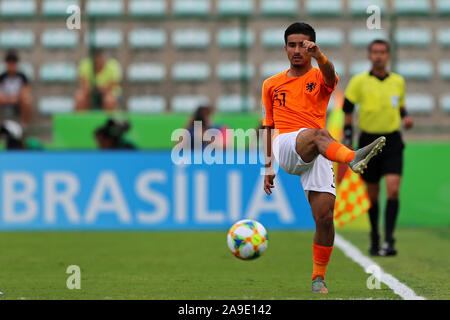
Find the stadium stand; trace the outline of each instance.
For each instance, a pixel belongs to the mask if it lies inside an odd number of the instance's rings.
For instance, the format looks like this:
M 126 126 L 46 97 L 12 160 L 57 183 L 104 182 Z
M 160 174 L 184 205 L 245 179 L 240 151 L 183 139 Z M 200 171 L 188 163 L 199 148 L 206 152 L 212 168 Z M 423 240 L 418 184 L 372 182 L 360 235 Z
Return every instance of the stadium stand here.
M 450 128 L 450 116 L 444 107 L 441 98 L 448 93 L 450 33 L 448 18 L 450 14 L 450 1 L 443 0 L 201 0 L 22 0 L 0 0 L 0 49 L 17 49 L 22 59 L 20 68 L 31 79 L 35 108 L 41 115 L 32 120 L 40 127 L 49 123 L 52 112 L 70 112 L 73 108 L 73 95 L 77 87 L 77 63 L 89 54 L 89 44 L 103 48 L 107 56 L 117 58 L 127 74 L 122 83 L 123 101 L 120 110 L 155 113 L 168 111 L 191 112 L 199 101 L 215 103 L 224 112 L 248 111 L 247 107 L 259 113 L 260 90 L 264 79 L 286 69 L 288 65 L 283 51 L 285 27 L 292 21 L 305 19 L 317 29 L 317 41 L 334 63 L 340 78 L 340 88 L 344 89 L 351 75 L 369 70 L 366 47 L 374 38 L 390 39 L 391 26 L 397 26 L 393 33 L 394 39 L 392 69 L 407 77 L 407 93 L 414 108 L 421 110 L 414 99 L 418 93 L 431 95 L 432 99 L 418 100 L 427 102 L 426 112 L 415 113 L 429 120 L 439 120 Z M 369 4 L 377 4 L 384 14 L 381 30 L 368 30 L 365 23 L 366 9 Z M 72 4 L 81 6 L 83 27 L 80 31 L 65 29 L 66 8 Z M 244 103 L 236 95 L 249 95 L 254 103 Z M 434 101 L 440 101 L 439 108 L 434 108 Z
M 10 29 L 1 31 L 0 36 L 0 47 L 3 48 L 30 49 L 33 48 L 35 41 L 35 34 L 30 30 L 14 30 Z
M 431 11 L 431 7 L 430 0 L 395 0 L 393 8 L 394 8 L 394 12 L 398 14 L 399 15 L 425 15 L 430 13 Z
M 164 29 L 135 29 L 131 30 L 128 36 L 128 42 L 132 49 L 162 49 L 166 45 L 167 41 L 167 35 Z
M 432 113 L 435 107 L 435 102 L 433 96 L 430 94 L 410 93 L 406 98 L 406 105 L 408 106 L 408 110 L 410 114 L 419 114 L 428 115 Z
M 238 48 L 242 46 L 246 46 L 249 47 L 253 45 L 254 41 L 254 35 L 253 31 L 249 30 L 243 30 L 236 28 L 227 28 L 225 29 L 221 29 L 217 34 L 217 42 L 220 47 L 225 48 Z
M 370 6 L 376 6 L 381 9 L 381 13 L 385 13 L 387 8 L 386 3 L 384 0 L 353 0 L 349 1 L 349 10 L 352 15 L 356 16 L 360 16 L 367 15 L 367 8 Z
M 444 112 L 449 113 L 450 113 L 450 94 L 445 94 L 440 97 L 440 107 Z
M 127 78 L 130 82 L 135 83 L 142 83 L 161 82 L 165 80 L 166 74 L 166 70 L 165 66 L 159 63 L 134 63 L 128 66 L 127 74 Z
M 209 64 L 202 62 L 191 62 L 187 63 L 177 63 L 173 66 L 172 71 L 172 77 L 175 81 L 180 82 L 203 82 L 208 80 L 210 76 L 211 71 L 210 70 Z
M 274 16 L 291 17 L 296 15 L 299 10 L 298 1 L 294 0 L 262 0 L 260 6 L 261 4 L 261 14 L 267 16 Z
M 167 12 L 167 4 L 166 0 L 154 0 L 150 1 L 144 0 L 132 0 L 129 2 L 128 13 L 133 17 L 164 17 Z
M 67 16 L 67 8 L 74 5 L 79 7 L 80 5 L 80 1 L 78 0 L 44 0 L 42 4 L 41 11 L 42 15 L 45 17 L 60 17 Z
M 211 1 L 207 0 L 175 0 L 173 3 L 173 12 L 175 16 L 186 17 L 206 17 L 210 13 L 211 9 Z
M 209 46 L 210 42 L 210 35 L 208 31 L 203 29 L 178 29 L 173 32 L 172 37 L 172 42 L 175 47 L 179 49 L 205 49 Z
M 177 95 L 172 98 L 171 104 L 173 111 L 180 112 L 186 112 L 190 113 L 197 109 L 197 107 L 201 105 L 205 105 L 210 103 L 210 101 L 208 97 L 203 95 Z
M 306 14 L 313 16 L 339 16 L 343 9 L 343 4 L 342 0 L 306 0 Z
M 254 0 L 218 0 L 217 7 L 217 13 L 222 16 L 250 16 L 254 11 Z
M 78 33 L 72 32 L 66 29 L 49 29 L 42 32 L 41 38 L 41 42 L 44 47 L 49 48 L 55 49 L 59 48 L 63 48 L 67 49 L 74 48 L 78 45 L 79 37 Z
M 231 95 L 220 95 L 216 101 L 216 107 L 218 111 L 225 112 L 239 112 L 245 110 L 249 111 L 254 109 L 256 104 L 255 105 L 255 100 L 253 96 L 248 96 L 243 99 L 241 95 L 237 94 Z
M 15 0 L 3 0 L 0 4 L 0 17 L 5 18 L 32 17 L 36 12 L 36 4 L 35 0 L 23 0 L 19 1 Z
M 130 112 L 145 113 L 161 113 L 165 111 L 166 107 L 166 102 L 164 97 L 155 95 L 148 95 L 144 96 L 131 96 L 128 100 L 127 107 Z

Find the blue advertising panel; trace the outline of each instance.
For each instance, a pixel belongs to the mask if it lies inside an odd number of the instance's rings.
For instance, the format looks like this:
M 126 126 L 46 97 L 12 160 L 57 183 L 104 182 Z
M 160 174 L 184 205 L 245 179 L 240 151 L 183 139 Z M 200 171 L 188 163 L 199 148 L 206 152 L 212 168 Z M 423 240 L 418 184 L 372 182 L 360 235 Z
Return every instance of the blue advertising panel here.
M 272 195 L 267 197 L 263 189 L 262 165 L 252 164 L 208 164 L 174 165 L 170 152 L 13 152 L 0 155 L 0 230 L 225 230 L 238 220 L 248 218 L 258 220 L 268 228 L 273 230 L 292 229 L 313 229 L 314 223 L 299 177 L 286 174 L 280 170 L 277 175 Z

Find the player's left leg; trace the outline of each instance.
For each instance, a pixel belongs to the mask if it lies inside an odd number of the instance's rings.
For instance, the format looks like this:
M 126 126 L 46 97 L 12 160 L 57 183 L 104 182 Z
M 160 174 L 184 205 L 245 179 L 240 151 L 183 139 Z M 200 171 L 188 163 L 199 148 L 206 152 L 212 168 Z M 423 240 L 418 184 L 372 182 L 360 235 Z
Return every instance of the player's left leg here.
M 335 233 L 334 226 L 333 213 L 335 201 L 335 197 L 332 193 L 325 192 L 310 191 L 308 196 L 316 226 L 316 230 L 313 245 L 313 260 L 312 291 L 316 293 L 327 293 L 328 291 L 324 281 L 326 271 L 333 247 Z
M 394 232 L 399 209 L 399 193 L 401 181 L 401 175 L 397 174 L 386 174 L 385 177 L 387 197 L 387 200 L 385 216 L 385 243 L 380 251 L 380 254 L 385 256 L 396 255 L 397 253 L 394 246 L 395 240 L 394 235 L 393 237 Z

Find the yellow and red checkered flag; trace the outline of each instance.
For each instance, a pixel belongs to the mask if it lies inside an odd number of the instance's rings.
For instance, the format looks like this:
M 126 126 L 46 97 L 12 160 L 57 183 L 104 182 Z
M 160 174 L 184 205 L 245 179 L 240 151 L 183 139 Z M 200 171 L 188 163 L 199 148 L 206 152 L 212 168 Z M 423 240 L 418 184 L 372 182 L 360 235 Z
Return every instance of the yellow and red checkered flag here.
M 363 181 L 359 174 L 355 173 L 351 170 L 347 170 L 339 186 L 335 204 L 334 215 L 335 222 L 338 227 L 340 227 L 352 221 L 363 214 L 367 212 L 370 207 L 370 201 Z

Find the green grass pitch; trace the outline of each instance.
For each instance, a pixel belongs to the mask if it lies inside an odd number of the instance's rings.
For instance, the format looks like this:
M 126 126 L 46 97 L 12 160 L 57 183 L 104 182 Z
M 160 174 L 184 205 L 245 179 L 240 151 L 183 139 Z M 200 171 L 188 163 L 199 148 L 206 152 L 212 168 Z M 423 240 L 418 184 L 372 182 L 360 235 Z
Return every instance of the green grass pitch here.
M 242 261 L 231 255 L 226 244 L 226 232 L 0 232 L 0 291 L 4 292 L 0 299 L 209 299 L 401 299 L 384 284 L 380 290 L 369 290 L 366 286 L 367 276 L 360 266 L 350 260 L 336 247 L 333 252 L 326 279 L 329 291 L 328 295 L 311 295 L 312 249 L 313 232 L 269 232 L 270 239 L 268 251 L 259 259 L 252 261 Z M 449 247 L 449 229 L 436 229 L 400 229 L 397 233 L 400 255 L 395 258 L 379 258 L 375 259 L 384 269 L 412 288 L 417 294 L 432 299 L 450 299 L 450 286 L 446 271 L 450 260 L 444 249 Z M 366 252 L 368 237 L 366 231 L 344 229 L 339 233 Z M 81 290 L 69 290 L 66 286 L 67 277 L 66 270 L 69 265 L 78 265 L 81 269 Z

